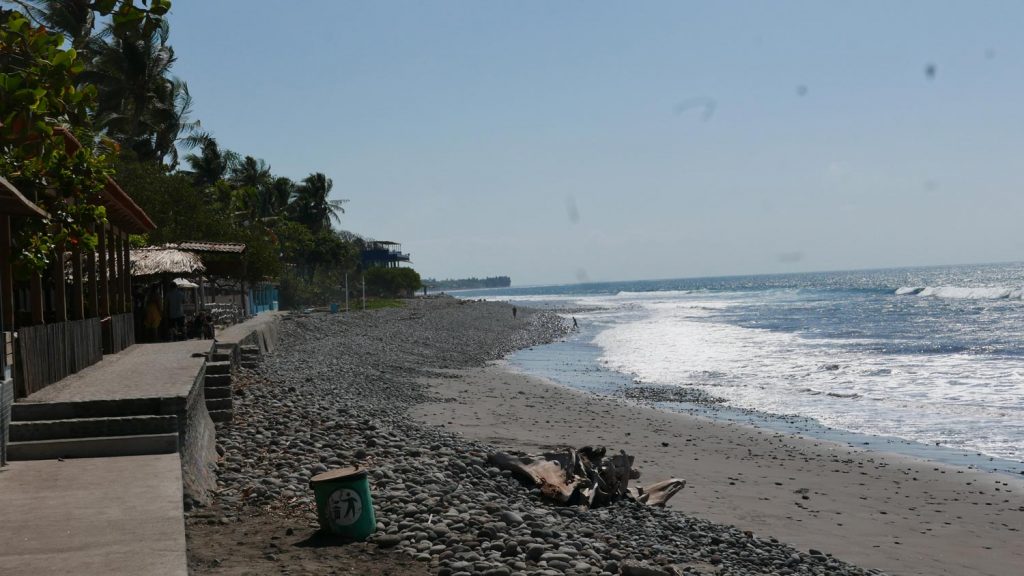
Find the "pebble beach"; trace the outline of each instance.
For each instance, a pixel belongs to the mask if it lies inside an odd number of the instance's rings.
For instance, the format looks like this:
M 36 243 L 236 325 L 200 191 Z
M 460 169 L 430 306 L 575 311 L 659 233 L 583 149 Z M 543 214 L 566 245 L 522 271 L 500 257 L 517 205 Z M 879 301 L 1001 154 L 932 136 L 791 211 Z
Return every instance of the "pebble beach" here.
M 1009 574 L 1024 563 L 1020 544 L 1024 510 L 1021 481 L 1004 476 L 935 466 L 923 461 L 887 460 L 876 454 L 680 415 L 606 398 L 600 399 L 506 370 L 498 361 L 515 350 L 562 338 L 569 326 L 556 314 L 520 308 L 514 320 L 507 304 L 433 298 L 410 301 L 402 308 L 339 314 L 293 314 L 282 320 L 279 349 L 236 378 L 234 422 L 218 430 L 218 489 L 212 505 L 186 512 L 192 574 L 414 574 L 511 576 L 723 574 Z M 689 482 L 665 510 L 627 501 L 587 511 L 550 504 L 508 474 L 486 464 L 486 455 L 496 450 L 539 450 L 588 443 L 636 455 L 642 484 L 677 476 Z M 369 468 L 378 530 L 366 543 L 342 544 L 319 535 L 309 478 L 326 470 L 358 464 Z

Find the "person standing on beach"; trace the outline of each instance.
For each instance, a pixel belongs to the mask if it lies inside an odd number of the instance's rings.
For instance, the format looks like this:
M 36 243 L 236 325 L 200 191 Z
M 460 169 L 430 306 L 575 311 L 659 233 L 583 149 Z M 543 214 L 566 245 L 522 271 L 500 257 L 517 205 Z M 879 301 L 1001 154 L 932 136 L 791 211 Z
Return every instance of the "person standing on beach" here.
M 578 330 L 578 324 L 576 319 L 573 315 L 572 319 L 573 323 L 573 328 L 574 330 Z
M 185 320 L 184 307 L 184 294 L 174 282 L 172 282 L 167 293 L 167 301 L 169 326 L 172 336 L 172 340 L 177 340 L 183 337 Z
M 146 337 L 149 342 L 159 342 L 159 331 L 162 320 L 162 315 L 160 299 L 157 291 L 154 287 L 149 293 L 147 305 L 145 311 L 144 325 Z
M 513 306 L 512 309 L 512 314 L 514 320 L 517 316 L 517 310 L 516 306 Z

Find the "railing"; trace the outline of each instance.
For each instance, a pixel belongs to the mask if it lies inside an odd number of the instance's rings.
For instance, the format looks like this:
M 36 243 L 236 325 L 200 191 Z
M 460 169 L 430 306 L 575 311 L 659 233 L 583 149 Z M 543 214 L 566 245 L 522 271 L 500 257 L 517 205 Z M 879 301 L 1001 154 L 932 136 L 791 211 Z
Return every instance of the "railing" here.
M 134 315 L 131 313 L 111 315 L 109 327 L 105 327 L 103 336 L 104 340 L 103 353 L 108 354 L 117 353 L 134 344 L 135 342 L 135 336 Z
M 102 333 L 99 318 L 89 319 L 19 328 L 17 338 L 16 383 L 16 396 L 23 397 L 38 391 L 101 360 L 103 353 Z

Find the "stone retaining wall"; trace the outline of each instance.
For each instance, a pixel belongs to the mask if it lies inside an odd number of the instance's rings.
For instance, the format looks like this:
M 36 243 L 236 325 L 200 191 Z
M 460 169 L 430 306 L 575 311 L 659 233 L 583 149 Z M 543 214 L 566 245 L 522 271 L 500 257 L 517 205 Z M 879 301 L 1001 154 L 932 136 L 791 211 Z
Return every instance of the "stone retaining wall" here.
M 218 455 L 216 448 L 216 428 L 207 406 L 206 395 L 206 363 L 197 375 L 184 406 L 178 411 L 179 443 L 186 508 L 195 504 L 204 505 L 209 503 L 211 490 L 216 489 L 216 475 Z M 244 324 L 233 326 L 220 335 L 217 343 L 210 353 L 210 358 L 227 354 L 229 358 L 231 375 L 236 372 L 242 360 L 242 346 L 257 346 L 261 355 L 273 352 L 277 342 L 280 316 L 276 314 L 254 322 L 250 329 Z
M 179 448 L 181 463 L 184 498 L 188 509 L 192 504 L 208 504 L 211 498 L 210 492 L 216 488 L 217 451 L 214 424 L 206 407 L 205 390 L 205 363 L 195 381 L 182 409 L 178 412 Z
M 11 409 L 14 399 L 14 384 L 13 379 L 8 379 L 0 382 L 0 466 L 5 465 L 7 458 L 7 446 L 9 435 L 8 429 L 11 418 Z

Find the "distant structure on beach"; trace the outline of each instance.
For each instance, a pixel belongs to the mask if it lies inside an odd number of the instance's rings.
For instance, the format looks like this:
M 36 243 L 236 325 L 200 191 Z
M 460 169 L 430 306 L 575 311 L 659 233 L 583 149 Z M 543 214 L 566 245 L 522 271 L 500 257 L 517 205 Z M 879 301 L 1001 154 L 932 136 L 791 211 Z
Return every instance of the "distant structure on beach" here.
M 364 268 L 382 267 L 383 268 L 399 268 L 402 262 L 410 263 L 410 254 L 401 252 L 401 244 L 396 242 L 389 241 L 367 240 L 361 256 L 362 262 Z
M 440 280 L 432 279 L 425 279 L 424 283 L 429 289 L 436 290 L 480 289 L 483 288 L 505 288 L 511 286 L 511 279 L 507 276 L 497 276 L 480 279 L 481 278 L 451 279 Z

